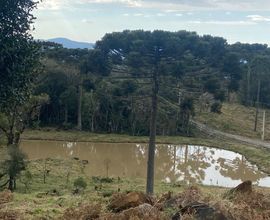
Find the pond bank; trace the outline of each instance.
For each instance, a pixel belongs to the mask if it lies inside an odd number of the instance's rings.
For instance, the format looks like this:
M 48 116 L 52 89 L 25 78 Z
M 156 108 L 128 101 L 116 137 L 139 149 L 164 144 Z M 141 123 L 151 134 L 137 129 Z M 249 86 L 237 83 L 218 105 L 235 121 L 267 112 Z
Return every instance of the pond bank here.
M 17 189 L 10 200 L 6 203 L 2 204 L 2 208 L 0 212 L 1 219 L 1 212 L 11 213 L 15 213 L 23 219 L 59 219 L 65 213 L 68 208 L 79 208 L 85 205 L 92 204 L 99 204 L 103 213 L 109 213 L 108 205 L 114 194 L 119 192 L 124 194 L 128 192 L 145 192 L 145 179 L 139 179 L 133 180 L 122 178 L 98 177 L 89 177 L 84 174 L 84 169 L 81 162 L 73 159 L 67 160 L 48 159 L 46 162 L 46 171 L 49 170 L 49 172 L 45 172 L 45 180 L 44 177 L 44 160 L 29 161 L 28 170 L 30 171 L 32 178 L 28 179 L 28 183 L 26 186 L 26 176 L 24 172 L 17 182 Z M 241 203 L 227 200 L 223 198 L 224 194 L 229 191 L 227 188 L 211 186 L 196 185 L 198 186 L 192 186 L 192 194 L 194 197 L 194 192 L 199 192 L 199 197 L 196 196 L 196 201 L 202 201 L 211 204 L 219 204 L 225 207 L 234 207 L 240 210 L 246 210 L 236 206 Z M 163 193 L 171 192 L 172 195 L 178 195 L 184 192 L 190 187 L 181 182 L 175 183 L 164 183 L 156 180 L 155 185 L 155 194 L 156 198 L 161 198 Z M 75 180 L 79 177 L 83 178 L 86 185 L 84 189 L 77 194 L 74 190 L 74 186 Z M 164 207 L 162 213 L 167 219 L 171 219 L 172 214 L 176 213 L 177 208 L 171 207 Z M 253 187 L 262 195 L 264 195 L 266 199 L 270 198 L 270 188 Z M 63 219 L 78 219 L 73 217 Z M 258 197 L 258 201 L 261 202 L 261 197 Z M 244 211 L 238 214 L 243 215 Z
M 219 148 L 232 151 L 239 153 L 245 156 L 247 160 L 253 164 L 257 165 L 260 170 L 270 175 L 270 150 L 263 148 L 259 148 L 229 140 L 223 140 L 210 138 L 194 137 L 168 136 L 157 136 L 157 144 L 183 144 L 206 146 L 212 147 Z M 148 137 L 144 136 L 133 136 L 118 134 L 99 134 L 81 131 L 62 131 L 50 130 L 46 131 L 42 130 L 28 130 L 23 134 L 22 139 L 29 140 L 46 140 L 59 141 L 82 142 L 91 142 L 124 143 L 148 143 Z

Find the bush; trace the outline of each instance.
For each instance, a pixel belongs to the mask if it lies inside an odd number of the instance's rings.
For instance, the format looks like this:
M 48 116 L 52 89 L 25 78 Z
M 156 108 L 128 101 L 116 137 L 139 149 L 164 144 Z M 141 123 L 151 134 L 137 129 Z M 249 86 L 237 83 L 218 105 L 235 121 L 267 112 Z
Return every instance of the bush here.
M 221 112 L 222 107 L 222 103 L 220 102 L 214 102 L 211 107 L 211 112 L 212 112 L 220 114 Z
M 87 186 L 87 184 L 85 180 L 81 177 L 80 177 L 76 179 L 75 179 L 74 183 L 74 187 L 78 190 L 84 190 Z

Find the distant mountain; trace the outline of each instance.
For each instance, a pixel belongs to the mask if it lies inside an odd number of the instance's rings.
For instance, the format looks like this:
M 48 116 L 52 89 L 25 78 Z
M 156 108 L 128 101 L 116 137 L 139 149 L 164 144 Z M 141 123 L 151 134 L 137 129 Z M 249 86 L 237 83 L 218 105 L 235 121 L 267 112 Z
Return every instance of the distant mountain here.
M 86 49 L 91 49 L 95 46 L 94 45 L 93 43 L 81 42 L 75 41 L 65 38 L 55 38 L 51 39 L 48 39 L 47 41 L 56 43 L 61 44 L 62 44 L 64 48 L 75 49 L 83 49 L 88 48 Z

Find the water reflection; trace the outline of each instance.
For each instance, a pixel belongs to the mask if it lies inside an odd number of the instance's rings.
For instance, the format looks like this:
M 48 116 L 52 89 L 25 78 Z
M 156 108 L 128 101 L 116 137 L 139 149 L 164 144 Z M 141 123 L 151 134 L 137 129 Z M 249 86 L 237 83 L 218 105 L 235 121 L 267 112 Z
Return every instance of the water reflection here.
M 169 145 L 158 145 L 156 150 L 155 179 L 170 182 L 174 182 L 183 181 L 187 183 L 200 183 L 210 185 L 228 186 L 229 187 L 234 186 L 245 180 L 251 180 L 261 186 L 270 186 L 270 177 L 258 170 L 256 166 L 251 165 L 242 155 L 229 151 L 199 146 L 195 146 L 187 145 L 183 146 Z M 43 141 L 23 141 L 21 147 L 30 159 L 55 158 L 77 158 L 88 161 L 84 172 L 91 176 L 116 176 L 134 178 L 146 178 L 147 150 L 147 145 L 141 144 L 128 144 L 97 143 L 65 142 Z

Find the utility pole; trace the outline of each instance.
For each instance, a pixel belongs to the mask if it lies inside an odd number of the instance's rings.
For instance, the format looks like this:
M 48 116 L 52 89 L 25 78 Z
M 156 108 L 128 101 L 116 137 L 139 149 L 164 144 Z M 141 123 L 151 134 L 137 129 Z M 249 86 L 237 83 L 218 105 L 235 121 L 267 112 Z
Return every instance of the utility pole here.
M 257 123 L 258 119 L 259 107 L 260 93 L 261 84 L 261 80 L 259 78 L 258 81 L 257 94 L 256 107 L 255 120 L 254 131 L 257 131 Z
M 160 51 L 159 47 L 155 47 L 155 60 L 154 69 L 152 75 L 152 103 L 151 110 L 150 129 L 149 146 L 148 151 L 147 172 L 147 176 L 146 193 L 150 195 L 154 194 L 154 169 L 155 159 L 156 139 L 157 116 L 158 106 L 158 102 L 159 82 L 158 83 L 159 71 Z
M 265 136 L 265 122 L 266 116 L 266 112 L 264 109 L 263 114 L 263 119 L 262 130 L 262 134 L 261 138 L 264 142 Z

